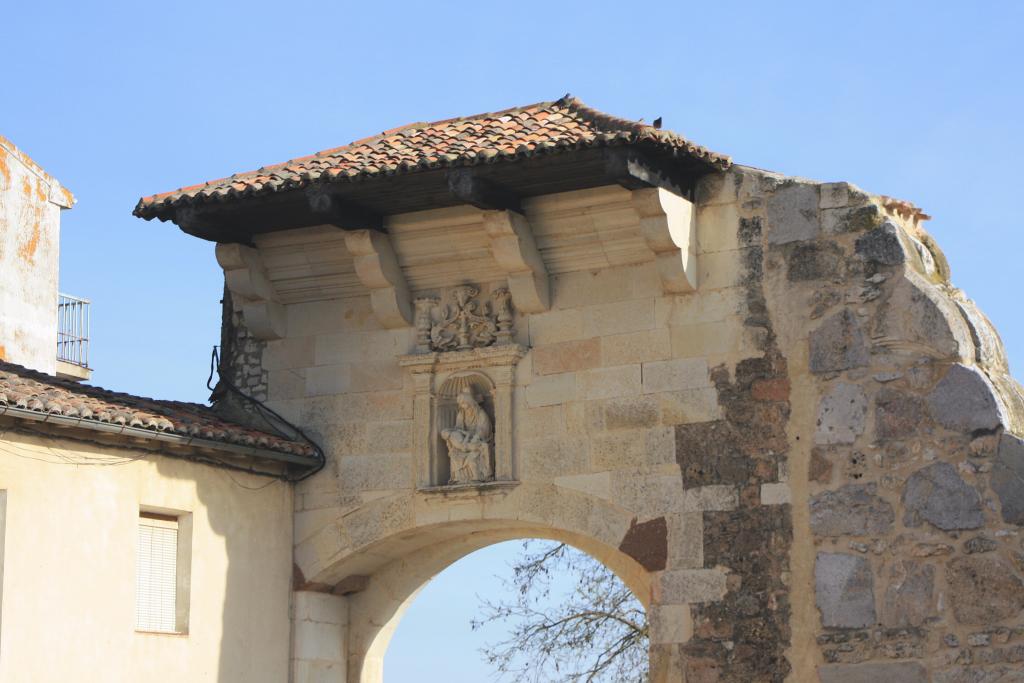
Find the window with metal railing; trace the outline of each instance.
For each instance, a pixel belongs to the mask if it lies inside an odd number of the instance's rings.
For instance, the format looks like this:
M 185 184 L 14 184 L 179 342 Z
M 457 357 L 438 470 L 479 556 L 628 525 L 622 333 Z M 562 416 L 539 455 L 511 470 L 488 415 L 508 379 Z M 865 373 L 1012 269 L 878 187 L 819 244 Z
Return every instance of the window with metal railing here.
M 57 359 L 84 368 L 89 368 L 90 300 L 59 293 L 57 311 L 58 319 Z

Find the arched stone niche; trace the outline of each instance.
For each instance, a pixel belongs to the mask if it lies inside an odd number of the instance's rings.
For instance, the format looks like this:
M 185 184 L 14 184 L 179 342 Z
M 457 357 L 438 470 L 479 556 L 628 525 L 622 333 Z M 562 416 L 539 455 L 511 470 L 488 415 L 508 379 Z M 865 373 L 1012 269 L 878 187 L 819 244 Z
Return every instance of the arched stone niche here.
M 518 344 L 502 344 L 457 351 L 414 354 L 401 357 L 398 362 L 412 374 L 414 389 L 414 447 L 417 475 L 417 489 L 448 488 L 451 473 L 447 447 L 442 436 L 443 430 L 454 425 L 457 409 L 457 396 L 465 387 L 471 390 L 482 408 L 491 420 L 493 427 L 490 455 L 493 475 L 491 481 L 474 484 L 485 486 L 517 481 L 512 428 L 512 395 L 515 366 L 527 350 Z

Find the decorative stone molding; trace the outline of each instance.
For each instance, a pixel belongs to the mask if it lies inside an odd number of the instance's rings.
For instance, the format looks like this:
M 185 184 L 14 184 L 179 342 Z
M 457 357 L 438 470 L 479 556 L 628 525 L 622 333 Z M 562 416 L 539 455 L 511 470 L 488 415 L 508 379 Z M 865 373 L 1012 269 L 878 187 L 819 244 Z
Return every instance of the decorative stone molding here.
M 345 232 L 345 245 L 353 257 L 356 274 L 362 284 L 370 289 L 371 305 L 377 319 L 385 327 L 390 329 L 405 327 L 413 322 L 412 308 L 408 287 L 388 235 L 375 230 L 364 229 Z
M 450 302 L 441 308 L 439 299 L 432 297 L 417 298 L 415 302 L 416 309 L 417 351 L 421 353 L 432 351 L 463 351 L 473 348 L 508 344 L 512 342 L 513 328 L 510 291 L 501 288 L 492 292 L 492 302 L 478 300 L 479 288 L 471 285 L 463 285 L 454 288 L 449 295 Z M 435 321 L 434 311 L 439 311 L 439 319 Z
M 516 300 L 519 310 L 529 313 L 546 312 L 550 307 L 550 285 L 547 269 L 538 249 L 529 222 L 523 214 L 509 210 L 497 211 L 485 211 L 484 216 L 484 227 L 491 243 L 491 249 L 494 259 L 507 275 L 509 289 Z
M 259 251 L 250 247 L 233 243 L 221 243 L 216 246 L 216 257 L 225 274 L 226 286 L 233 296 L 236 306 L 241 309 L 246 326 L 256 338 L 263 340 L 281 339 L 286 336 L 286 315 L 284 307 L 280 304 L 272 283 L 268 276 Z
M 515 481 L 515 469 L 512 430 L 512 396 L 515 366 L 527 350 L 518 344 L 503 344 L 446 352 L 418 353 L 399 357 L 399 364 L 412 374 L 414 390 L 414 449 L 417 466 L 417 486 L 421 489 L 445 488 L 453 480 L 446 441 L 441 432 L 454 427 L 457 408 L 457 396 L 465 390 L 472 392 L 480 408 L 485 411 L 493 424 L 492 481 Z M 465 486 L 467 482 L 455 480 L 456 485 Z
M 693 204 L 682 196 L 663 188 L 647 188 L 632 191 L 632 203 L 640 218 L 640 230 L 647 245 L 654 254 L 658 273 L 665 292 L 670 294 L 687 293 L 696 290 L 698 284 L 696 228 L 694 218 Z

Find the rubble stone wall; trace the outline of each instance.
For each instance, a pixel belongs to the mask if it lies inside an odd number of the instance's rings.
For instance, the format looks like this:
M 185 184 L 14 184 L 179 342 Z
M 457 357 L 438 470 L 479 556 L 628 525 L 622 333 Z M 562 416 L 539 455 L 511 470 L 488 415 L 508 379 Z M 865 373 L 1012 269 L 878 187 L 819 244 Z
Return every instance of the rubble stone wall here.
M 814 597 L 814 603 L 794 610 L 790 661 L 796 666 L 808 661 L 812 636 L 820 681 L 886 680 L 951 682 L 1012 680 L 1020 674 L 1020 620 L 1024 599 L 1019 511 L 1024 489 L 1020 445 L 1021 393 L 1008 373 L 1005 354 L 995 330 L 974 304 L 951 285 L 945 258 L 907 205 L 868 195 L 847 184 L 816 184 L 762 174 L 746 174 L 707 184 L 710 195 L 764 207 L 765 247 L 764 283 L 770 316 L 788 361 L 793 388 L 788 460 L 793 510 L 793 595 Z

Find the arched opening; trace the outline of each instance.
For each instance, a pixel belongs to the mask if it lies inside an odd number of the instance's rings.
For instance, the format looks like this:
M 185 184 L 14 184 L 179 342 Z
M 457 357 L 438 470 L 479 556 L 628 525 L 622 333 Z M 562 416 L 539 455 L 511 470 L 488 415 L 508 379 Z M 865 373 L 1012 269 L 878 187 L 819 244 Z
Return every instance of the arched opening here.
M 347 669 L 349 683 L 383 683 L 384 678 L 384 659 L 392 638 L 403 616 L 423 589 L 440 573 L 460 560 L 481 549 L 508 541 L 538 539 L 567 544 L 585 553 L 606 567 L 626 585 L 644 609 L 648 608 L 651 596 L 651 578 L 649 572 L 625 553 L 585 535 L 548 526 L 525 524 L 520 520 L 476 520 L 433 525 L 391 537 L 365 550 L 359 558 L 352 557 L 353 566 L 377 567 L 366 573 L 370 576 L 365 589 L 348 597 Z
M 647 668 L 648 634 L 645 607 L 610 569 L 583 551 L 556 541 L 532 539 L 500 542 L 471 553 L 446 568 L 419 590 L 404 612 L 388 646 L 384 661 L 384 682 L 428 679 L 460 683 L 493 680 L 500 671 L 502 681 L 534 681 L 583 680 L 608 681 L 643 681 Z

